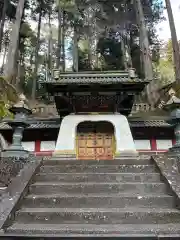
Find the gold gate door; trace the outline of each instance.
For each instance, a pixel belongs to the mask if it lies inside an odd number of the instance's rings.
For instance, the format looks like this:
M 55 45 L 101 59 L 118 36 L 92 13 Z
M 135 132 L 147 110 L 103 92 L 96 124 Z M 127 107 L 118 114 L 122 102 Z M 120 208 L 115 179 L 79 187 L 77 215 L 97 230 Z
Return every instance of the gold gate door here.
M 80 125 L 79 132 L 77 128 L 77 138 L 76 142 L 77 146 L 76 145 L 77 153 L 77 159 L 82 160 L 113 160 L 114 156 L 115 147 L 114 134 L 114 130 L 110 123 L 95 123 L 90 125 L 83 123 L 84 124 Z

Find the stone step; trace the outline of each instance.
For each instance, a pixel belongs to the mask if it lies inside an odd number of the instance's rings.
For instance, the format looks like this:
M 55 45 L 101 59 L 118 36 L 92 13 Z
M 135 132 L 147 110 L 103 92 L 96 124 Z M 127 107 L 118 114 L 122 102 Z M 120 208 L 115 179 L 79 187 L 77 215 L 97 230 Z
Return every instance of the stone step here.
M 48 166 L 48 165 L 52 166 L 57 165 L 92 165 L 96 165 L 100 166 L 105 165 L 137 165 L 135 164 L 142 165 L 153 164 L 150 158 L 142 159 L 134 158 L 130 159 L 106 160 L 70 160 L 58 160 L 58 158 L 53 157 L 49 160 L 45 160 L 43 161 L 43 165 Z
M 109 183 L 81 183 L 83 184 L 78 183 L 70 184 L 72 183 L 51 182 L 36 182 L 29 187 L 29 192 L 33 194 L 46 194 L 67 193 L 75 194 L 82 193 L 86 194 L 95 193 L 106 193 L 110 194 L 117 193 L 124 193 L 141 194 L 150 193 L 148 194 L 159 193 L 170 193 L 170 191 L 166 185 L 167 184 L 161 183 Z
M 108 173 L 106 172 L 113 173 L 123 172 L 136 173 L 140 173 L 142 172 L 147 173 L 158 172 L 158 171 L 154 165 L 148 165 L 150 164 L 146 165 L 99 165 L 101 166 L 93 165 L 63 165 L 45 166 L 41 166 L 40 171 L 42 173 L 83 173 L 81 172 L 88 173 Z
M 7 229 L 6 234 L 9 234 L 11 236 L 23 236 L 23 237 L 27 236 L 44 237 L 44 236 L 52 238 L 56 236 L 57 237 L 65 237 L 63 238 L 72 237 L 122 237 L 119 239 L 135 239 L 139 240 L 142 239 L 146 240 L 149 239 L 153 240 L 170 239 L 176 238 L 177 240 L 180 239 L 180 224 L 122 224 L 104 224 L 100 225 L 92 224 L 49 224 L 26 224 L 15 223 Z
M 67 208 L 69 207 L 78 208 L 82 208 L 89 207 L 87 208 L 96 207 L 108 207 L 110 206 L 122 208 L 134 206 L 132 207 L 139 207 L 143 208 L 152 207 L 156 207 L 167 208 L 167 207 L 171 208 L 176 206 L 175 202 L 174 197 L 167 195 L 159 195 L 155 194 L 147 195 L 140 196 L 140 195 L 132 195 L 102 194 L 90 194 L 86 195 L 80 194 L 71 194 L 67 195 L 59 194 L 52 194 L 48 195 L 29 195 L 24 199 L 23 204 L 24 207 L 40 208 L 45 207 L 50 207 L 54 208 L 61 207 Z
M 60 173 L 41 173 L 36 175 L 34 179 L 34 181 L 41 181 L 45 182 L 50 181 L 69 182 L 69 183 L 80 182 L 78 183 L 85 182 L 134 182 L 157 182 L 161 181 L 161 175 L 158 173 L 112 173 L 106 172 L 108 173 L 97 173 L 99 174 L 93 173 L 95 174 L 87 173 Z
M 128 208 L 71 208 L 23 208 L 16 212 L 16 222 L 26 224 L 32 223 L 49 224 L 55 224 L 59 223 L 70 224 L 77 223 L 82 224 L 86 223 L 93 224 L 136 224 L 161 224 L 176 223 L 180 223 L 180 211 L 173 209 L 148 208 L 132 208 L 128 207 Z

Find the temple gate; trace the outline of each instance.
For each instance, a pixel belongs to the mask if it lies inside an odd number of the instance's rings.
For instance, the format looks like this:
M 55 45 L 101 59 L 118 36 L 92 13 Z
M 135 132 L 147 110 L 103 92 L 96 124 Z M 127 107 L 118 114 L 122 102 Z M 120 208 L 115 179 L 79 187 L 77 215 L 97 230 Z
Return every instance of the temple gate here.
M 55 150 L 53 155 L 58 155 L 60 160 L 62 158 L 85 160 L 112 160 L 118 157 L 137 155 L 135 146 L 127 118 L 132 108 L 135 95 L 142 91 L 147 82 L 139 79 L 135 76 L 132 78 L 128 72 L 120 71 L 115 72 L 107 72 L 65 73 L 59 72 L 59 76 L 48 82 L 46 84 L 47 91 L 54 96 L 57 109 L 62 120 L 56 145 Z M 54 76 L 58 76 L 57 72 Z

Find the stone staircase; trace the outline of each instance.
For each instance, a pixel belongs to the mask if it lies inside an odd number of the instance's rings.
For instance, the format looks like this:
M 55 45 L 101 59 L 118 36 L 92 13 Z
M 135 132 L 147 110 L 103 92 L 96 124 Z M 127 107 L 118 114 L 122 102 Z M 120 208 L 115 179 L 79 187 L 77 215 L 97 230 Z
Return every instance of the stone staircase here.
M 180 212 L 177 208 L 176 200 L 167 184 L 163 181 L 160 173 L 153 162 L 149 159 L 132 159 L 108 161 L 57 161 L 54 157 L 50 160 L 44 160 L 39 172 L 35 176 L 27 194 L 23 199 L 19 209 L 17 209 L 14 220 L 10 226 L 5 230 L 5 235 L 12 236 L 50 237 L 49 238 L 57 237 L 115 237 L 133 239 L 159 239 L 167 237 L 176 237 L 180 240 Z

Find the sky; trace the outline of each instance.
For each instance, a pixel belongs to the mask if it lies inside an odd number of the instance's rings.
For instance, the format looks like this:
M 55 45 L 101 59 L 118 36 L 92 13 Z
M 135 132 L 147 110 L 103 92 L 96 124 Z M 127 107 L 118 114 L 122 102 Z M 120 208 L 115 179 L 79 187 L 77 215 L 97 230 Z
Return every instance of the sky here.
M 170 30 L 169 25 L 167 14 L 166 8 L 164 11 L 164 15 L 166 19 L 166 20 L 157 25 L 157 29 L 158 33 L 160 39 L 164 41 L 169 40 L 167 39 L 171 38 Z M 171 2 L 172 9 L 175 23 L 177 35 L 177 36 L 180 41 L 180 25 L 178 24 L 180 20 L 180 0 L 170 0 Z M 165 0 L 163 0 L 165 6 Z

